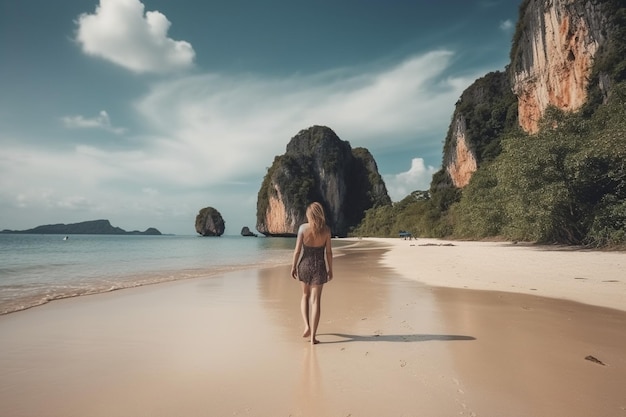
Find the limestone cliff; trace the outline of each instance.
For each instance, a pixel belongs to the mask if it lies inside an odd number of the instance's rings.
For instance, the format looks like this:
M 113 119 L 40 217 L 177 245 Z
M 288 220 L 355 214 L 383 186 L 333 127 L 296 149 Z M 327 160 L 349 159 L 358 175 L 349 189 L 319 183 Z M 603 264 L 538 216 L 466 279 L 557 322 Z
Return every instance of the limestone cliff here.
M 464 188 L 481 164 L 495 158 L 500 152 L 499 144 L 504 132 L 518 127 L 529 133 L 536 133 L 547 108 L 552 106 L 564 111 L 576 111 L 589 102 L 590 93 L 598 96 L 595 101 L 604 102 L 610 93 L 612 84 L 625 77 L 626 69 L 620 72 L 623 50 L 615 46 L 623 44 L 624 33 L 623 22 L 626 9 L 620 0 L 523 0 L 511 51 L 511 62 L 504 71 L 493 72 L 478 80 L 464 91 L 456 106 L 445 142 L 442 171 L 432 179 L 431 189 L 445 188 L 450 184 L 457 188 Z
M 477 168 L 476 156 L 469 143 L 468 143 L 465 118 L 458 114 L 453 123 L 453 134 L 452 138 L 453 144 L 453 152 L 448 155 L 449 159 L 446 166 L 453 183 L 457 188 L 462 188 L 466 186 Z
M 444 145 L 443 170 L 453 186 L 457 188 L 462 188 L 466 186 L 481 162 L 494 158 L 499 152 L 499 140 L 503 131 L 512 127 L 517 123 L 516 97 L 512 94 L 508 76 L 505 72 L 493 72 L 476 81 L 464 91 L 456 106 Z M 435 184 L 436 188 L 441 185 Z
M 606 32 L 608 20 L 601 1 L 593 0 L 527 0 L 522 6 L 517 30 L 511 55 L 512 59 L 511 74 L 513 81 L 513 89 L 519 100 L 519 124 L 526 132 L 536 133 L 539 127 L 539 122 L 548 106 L 554 106 L 561 110 L 576 111 L 584 105 L 587 99 L 589 81 L 596 54 L 602 44 L 607 41 Z
M 384 183 L 378 172 L 374 159 L 366 149 L 360 148 L 352 149 L 349 143 L 340 139 L 330 128 L 322 126 L 315 126 L 301 131 L 288 142 L 285 155 L 277 156 L 265 177 L 258 195 L 257 206 L 257 231 L 269 236 L 294 236 L 300 224 L 306 221 L 305 216 L 306 206 L 313 201 L 319 201 L 325 208 L 328 223 L 334 235 L 343 236 L 363 218 L 364 211 L 374 206 L 391 203 Z

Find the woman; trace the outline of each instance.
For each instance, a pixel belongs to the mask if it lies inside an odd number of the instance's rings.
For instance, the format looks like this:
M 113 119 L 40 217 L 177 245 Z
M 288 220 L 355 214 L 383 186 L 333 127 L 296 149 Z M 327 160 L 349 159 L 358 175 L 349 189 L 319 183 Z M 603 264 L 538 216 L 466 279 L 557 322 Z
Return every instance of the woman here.
M 321 314 L 321 298 L 323 285 L 333 279 L 332 264 L 331 234 L 326 222 L 323 207 L 317 201 L 307 206 L 306 215 L 308 223 L 304 223 L 299 227 L 293 258 L 291 274 L 294 279 L 298 279 L 301 283 L 303 293 L 301 301 L 301 311 L 305 327 L 303 337 L 310 337 L 311 344 L 317 344 L 316 334 Z

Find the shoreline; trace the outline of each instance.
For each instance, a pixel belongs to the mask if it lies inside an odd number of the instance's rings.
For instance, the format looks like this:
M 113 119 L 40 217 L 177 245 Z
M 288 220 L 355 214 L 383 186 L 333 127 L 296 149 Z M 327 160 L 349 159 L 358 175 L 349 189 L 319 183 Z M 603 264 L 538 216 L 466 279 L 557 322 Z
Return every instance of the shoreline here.
M 55 288 L 52 292 L 40 290 L 40 292 L 9 299 L 0 298 L 0 316 L 17 313 L 39 307 L 55 301 L 90 296 L 148 286 L 193 279 L 199 279 L 241 270 L 256 269 L 288 264 L 291 262 L 291 251 L 289 254 L 280 259 L 275 257 L 269 260 L 265 259 L 263 264 L 249 262 L 245 263 L 221 264 L 207 268 L 169 269 L 164 269 L 156 271 L 147 271 L 118 275 L 113 275 L 111 280 L 105 276 L 87 286 L 80 286 L 64 289 Z M 354 246 L 357 242 L 341 241 L 336 250 L 336 256 L 341 256 L 343 248 Z
M 300 285 L 289 276 L 289 265 L 234 271 L 217 275 L 57 301 L 15 314 L 0 317 L 0 415 L 52 417 L 120 417 L 133 415 L 201 417 L 207 415 L 335 417 L 340 416 L 430 416 L 587 417 L 591 415 L 622 416 L 626 411 L 623 389 L 626 384 L 626 333 L 626 312 L 567 301 L 519 294 L 429 286 L 396 270 L 386 258 L 396 251 L 383 242 L 366 241 L 340 249 L 334 262 L 335 278 L 324 287 L 323 308 L 318 337 L 322 343 L 313 346 L 301 336 Z M 423 262 L 412 256 L 413 271 Z M 436 252 L 455 247 L 426 247 Z M 595 357 L 602 365 L 585 358 Z

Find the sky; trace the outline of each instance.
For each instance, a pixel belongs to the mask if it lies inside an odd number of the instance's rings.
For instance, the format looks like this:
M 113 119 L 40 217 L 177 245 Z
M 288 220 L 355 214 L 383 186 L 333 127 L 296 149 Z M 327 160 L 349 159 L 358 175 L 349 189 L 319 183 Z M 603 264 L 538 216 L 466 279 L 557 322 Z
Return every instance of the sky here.
M 288 141 L 300 131 L 314 125 L 326 125 L 353 147 L 366 147 L 373 155 L 393 201 L 398 201 L 414 190 L 428 190 L 432 175 L 441 167 L 443 144 L 456 102 L 465 88 L 489 72 L 506 68 L 520 0 L 264 0 L 0 0 L 0 229 L 23 230 L 42 225 L 104 219 L 128 231 L 155 227 L 163 233 L 193 235 L 198 210 L 210 206 L 218 210 L 226 222 L 226 235 L 238 235 L 244 225 L 255 231 L 257 193 L 275 156 L 284 154 Z

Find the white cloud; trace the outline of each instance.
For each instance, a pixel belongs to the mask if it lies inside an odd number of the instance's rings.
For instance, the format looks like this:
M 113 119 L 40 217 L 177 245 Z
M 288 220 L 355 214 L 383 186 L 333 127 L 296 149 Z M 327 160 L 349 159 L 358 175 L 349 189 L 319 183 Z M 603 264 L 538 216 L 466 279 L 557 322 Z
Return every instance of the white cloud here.
M 275 79 L 218 75 L 195 76 L 157 84 L 147 96 L 137 102 L 136 107 L 150 128 L 158 133 L 153 137 L 143 139 L 152 142 L 153 158 L 168 161 L 154 166 L 160 173 L 182 182 L 195 181 L 218 183 L 249 175 L 261 176 L 276 154 L 283 154 L 288 140 L 302 129 L 318 124 L 331 127 L 341 139 L 349 141 L 353 147 L 362 146 L 374 151 L 404 142 L 419 143 L 420 139 L 436 132 L 445 132 L 456 101 L 462 91 L 475 77 L 471 75 L 466 78 L 441 78 L 454 56 L 450 51 L 436 51 L 408 59 L 390 68 L 354 74 L 347 70 L 315 75 Z
M 185 41 L 175 41 L 166 36 L 171 24 L 165 15 L 157 11 L 149 11 L 144 14 L 144 5 L 138 0 L 101 0 L 94 14 L 83 13 L 78 17 L 76 39 L 86 54 L 101 57 L 127 69 L 139 73 L 151 72 L 162 73 L 188 68 L 192 65 L 195 53 L 191 44 Z
M 217 75 L 188 76 L 155 84 L 147 95 L 137 100 L 134 107 L 144 125 L 132 129 L 143 133 L 129 138 L 128 144 L 136 147 L 125 151 L 112 151 L 90 144 L 77 144 L 71 152 L 47 147 L 28 147 L 17 140 L 4 144 L 0 160 L 0 205 L 4 218 L 21 219 L 25 229 L 39 224 L 108 218 L 115 225 L 129 230 L 156 227 L 167 233 L 192 233 L 195 216 L 201 207 L 217 207 L 227 221 L 228 233 L 239 233 L 243 225 L 255 227 L 256 196 L 266 171 L 276 155 L 283 154 L 288 141 L 302 129 L 317 124 L 328 126 L 354 147 L 367 147 L 375 157 L 377 151 L 409 143 L 416 154 L 433 147 L 432 137 L 439 143 L 443 140 L 455 103 L 462 92 L 483 70 L 460 77 L 445 77 L 454 56 L 450 51 L 435 51 L 412 57 L 391 67 L 366 70 L 344 70 L 315 75 L 268 79 L 254 76 Z M 399 200 L 415 189 L 427 189 L 434 169 L 417 157 L 408 172 L 384 176 L 392 199 Z M 96 118 L 70 117 L 66 122 L 74 126 L 101 128 L 111 121 L 101 114 Z M 0 224 L 0 228 L 21 228 L 13 224 Z
M 422 158 L 414 158 L 408 171 L 393 175 L 385 175 L 384 180 L 392 201 L 399 201 L 412 192 L 418 190 L 429 190 L 432 176 L 438 169 L 432 166 L 427 166 Z
M 507 19 L 507 20 L 501 22 L 499 26 L 499 28 L 503 31 L 507 32 L 511 31 L 514 27 L 514 23 L 511 19 Z
M 92 118 L 86 118 L 82 115 L 68 116 L 63 117 L 62 120 L 65 126 L 66 127 L 71 129 L 90 128 L 102 129 L 117 134 L 122 134 L 127 130 L 124 128 L 112 126 L 109 115 L 106 111 L 102 110 L 98 115 Z

